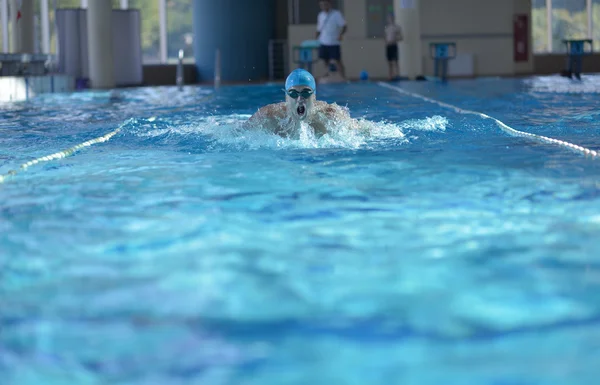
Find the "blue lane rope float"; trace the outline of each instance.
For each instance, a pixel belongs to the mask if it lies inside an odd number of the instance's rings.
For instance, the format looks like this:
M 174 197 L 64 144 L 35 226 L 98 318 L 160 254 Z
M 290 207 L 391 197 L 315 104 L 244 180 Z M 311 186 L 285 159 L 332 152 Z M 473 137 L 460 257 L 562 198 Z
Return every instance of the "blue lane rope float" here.
M 512 136 L 528 138 L 541 143 L 558 145 L 585 156 L 594 159 L 600 159 L 600 152 L 593 150 L 565 141 L 514 129 L 503 122 L 486 114 L 475 111 L 463 109 L 447 103 L 442 102 L 426 97 L 422 95 L 404 90 L 398 87 L 381 82 L 377 83 L 381 86 L 412 97 L 421 99 L 441 106 L 462 114 L 469 114 L 494 121 L 503 131 Z
M 116 129 L 104 135 L 84 142 L 76 145 L 64 150 L 48 155 L 37 158 L 22 164 L 17 169 L 10 170 L 4 174 L 0 175 L 0 184 L 4 183 L 9 178 L 16 175 L 19 172 L 25 171 L 30 167 L 40 163 L 65 158 L 86 147 L 89 147 L 95 144 L 106 142 L 119 132 L 130 121 L 128 120 Z M 213 93 L 199 100 L 203 101 L 207 100 L 213 97 Z

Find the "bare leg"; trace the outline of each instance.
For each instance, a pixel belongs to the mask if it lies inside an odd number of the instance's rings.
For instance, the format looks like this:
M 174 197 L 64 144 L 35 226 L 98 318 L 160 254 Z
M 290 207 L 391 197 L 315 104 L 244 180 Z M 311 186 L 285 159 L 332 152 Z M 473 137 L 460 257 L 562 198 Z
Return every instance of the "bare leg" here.
M 390 78 L 393 79 L 397 78 L 399 73 L 398 70 L 398 62 L 394 60 L 392 62 L 391 60 L 389 64 L 390 68 Z
M 329 61 L 325 60 L 323 60 L 323 61 L 325 68 L 325 72 L 324 76 L 329 76 Z
M 342 60 L 333 60 L 333 61 L 338 69 L 343 79 L 346 79 L 344 66 L 343 65 L 341 61 Z

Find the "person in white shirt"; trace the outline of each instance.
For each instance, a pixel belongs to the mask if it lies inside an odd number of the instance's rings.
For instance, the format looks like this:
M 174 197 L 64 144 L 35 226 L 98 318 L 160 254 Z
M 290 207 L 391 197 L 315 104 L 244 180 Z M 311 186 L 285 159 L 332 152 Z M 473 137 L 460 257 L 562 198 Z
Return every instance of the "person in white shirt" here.
M 331 0 L 319 0 L 321 11 L 318 15 L 316 38 L 320 41 L 319 54 L 319 58 L 323 60 L 326 67 L 326 77 L 329 73 L 329 69 L 332 64 L 338 69 L 343 79 L 345 79 L 345 71 L 342 63 L 340 43 L 347 29 L 346 22 L 341 12 L 332 8 Z
M 385 27 L 386 56 L 388 62 L 389 68 L 389 76 L 390 80 L 394 80 L 398 78 L 399 71 L 398 66 L 398 42 L 402 41 L 403 39 L 402 31 L 399 25 L 396 24 L 394 18 L 393 14 L 388 14 L 387 23 Z

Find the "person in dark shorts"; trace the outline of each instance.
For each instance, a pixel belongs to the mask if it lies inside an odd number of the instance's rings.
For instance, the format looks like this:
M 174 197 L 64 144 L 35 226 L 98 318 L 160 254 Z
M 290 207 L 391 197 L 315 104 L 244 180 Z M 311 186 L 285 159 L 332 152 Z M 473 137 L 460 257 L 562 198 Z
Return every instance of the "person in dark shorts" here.
M 330 0 L 319 0 L 321 11 L 318 15 L 316 36 L 320 43 L 319 52 L 319 58 L 324 61 L 326 68 L 326 77 L 332 65 L 339 70 L 341 76 L 345 79 L 345 72 L 341 57 L 341 50 L 340 43 L 347 28 L 345 20 L 340 10 L 332 9 L 332 5 Z
M 395 24 L 394 15 L 389 13 L 385 29 L 386 57 L 388 62 L 389 70 L 389 79 L 392 80 L 397 79 L 399 76 L 398 60 L 399 56 L 398 43 L 403 40 L 402 31 L 399 25 Z

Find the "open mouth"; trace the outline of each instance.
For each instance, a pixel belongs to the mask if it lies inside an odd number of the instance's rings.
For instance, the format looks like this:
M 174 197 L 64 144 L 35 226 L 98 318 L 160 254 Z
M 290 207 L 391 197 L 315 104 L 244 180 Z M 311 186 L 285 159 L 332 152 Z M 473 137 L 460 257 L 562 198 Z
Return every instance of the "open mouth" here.
M 297 112 L 299 116 L 303 116 L 305 114 L 306 110 L 305 106 L 301 105 L 297 107 Z

